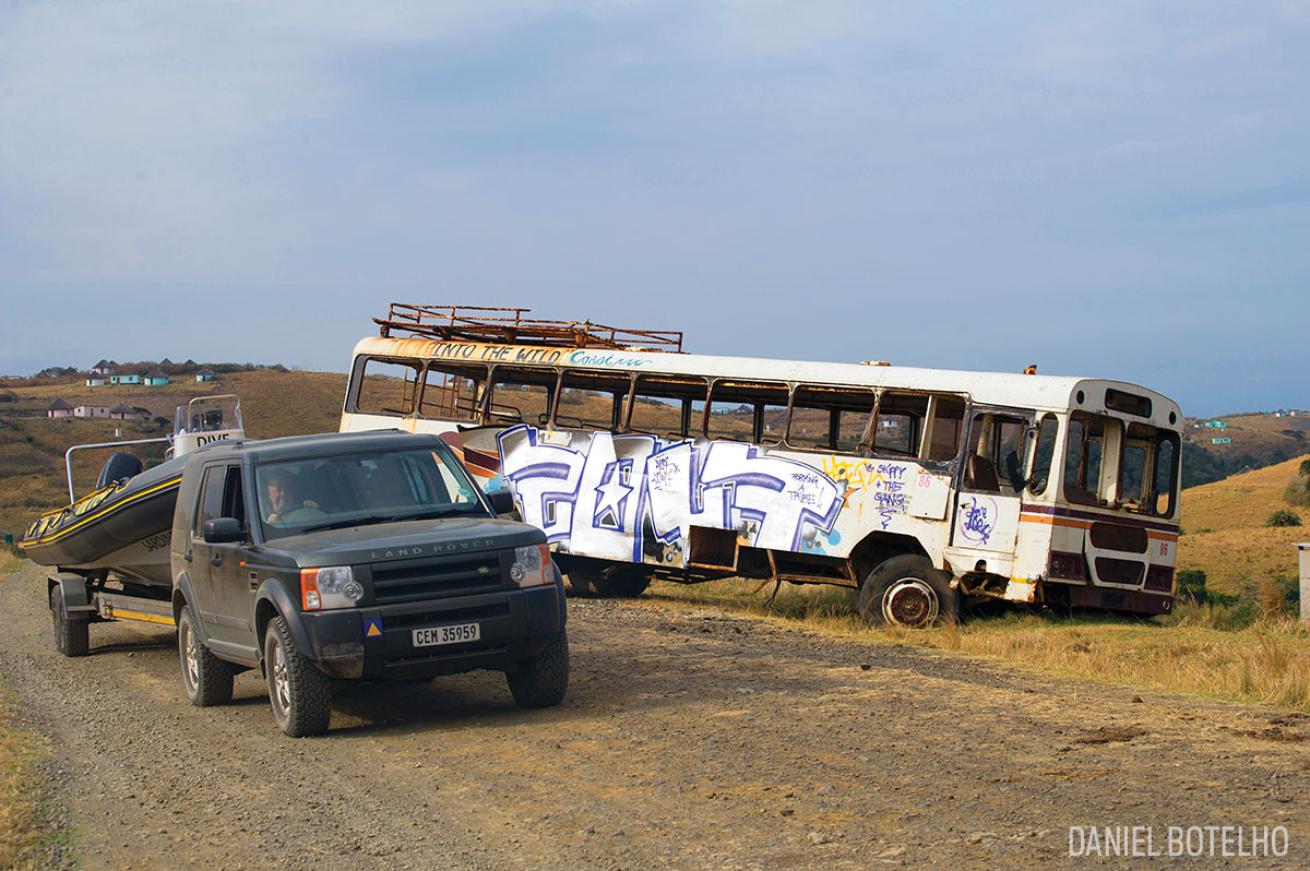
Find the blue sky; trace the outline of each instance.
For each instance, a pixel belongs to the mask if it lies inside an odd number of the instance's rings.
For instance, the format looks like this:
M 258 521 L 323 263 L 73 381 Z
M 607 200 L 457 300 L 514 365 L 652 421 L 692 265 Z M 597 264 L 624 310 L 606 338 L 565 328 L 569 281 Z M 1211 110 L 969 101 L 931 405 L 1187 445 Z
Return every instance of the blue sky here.
M 0 8 L 0 373 L 140 357 L 242 360 L 344 370 L 350 347 L 389 300 L 529 306 L 541 316 L 685 330 L 691 351 L 1016 371 L 1035 361 L 1043 372 L 1125 378 L 1171 394 L 1192 414 L 1310 404 L 1306 326 L 1310 296 L 1310 2 L 1048 4 L 676 3 L 331 3 L 10 3 Z

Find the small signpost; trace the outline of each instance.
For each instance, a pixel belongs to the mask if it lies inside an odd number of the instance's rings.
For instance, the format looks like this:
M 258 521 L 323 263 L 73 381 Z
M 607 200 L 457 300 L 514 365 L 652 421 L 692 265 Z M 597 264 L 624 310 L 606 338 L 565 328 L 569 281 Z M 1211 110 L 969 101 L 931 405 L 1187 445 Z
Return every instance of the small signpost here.
M 1300 618 L 1302 622 L 1310 622 L 1310 543 L 1298 543 L 1297 547 L 1299 552 L 1299 582 L 1300 604 Z

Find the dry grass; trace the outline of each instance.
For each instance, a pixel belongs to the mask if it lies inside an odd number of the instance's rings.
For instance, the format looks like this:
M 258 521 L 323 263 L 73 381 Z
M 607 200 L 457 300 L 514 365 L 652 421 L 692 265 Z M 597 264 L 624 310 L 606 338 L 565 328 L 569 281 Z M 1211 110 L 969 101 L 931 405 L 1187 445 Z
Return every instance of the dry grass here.
M 1287 485 L 1296 475 L 1304 456 L 1281 463 L 1232 476 L 1219 481 L 1187 489 L 1181 496 L 1182 524 L 1187 533 L 1194 534 L 1203 529 L 1219 531 L 1227 530 L 1261 528 L 1271 512 L 1279 508 L 1288 507 L 1283 495 Z M 1310 512 L 1300 510 L 1303 522 L 1310 523 Z
M 1271 512 L 1281 508 L 1295 511 L 1310 527 L 1310 509 L 1290 507 L 1283 496 L 1288 483 L 1296 476 L 1303 457 L 1185 490 L 1181 496 L 1182 522 L 1186 534 L 1180 539 L 1178 569 L 1201 569 L 1207 573 L 1208 586 L 1221 592 L 1234 593 L 1247 583 L 1254 584 L 1277 575 L 1294 575 L 1298 572 L 1295 542 L 1310 540 L 1310 529 L 1304 527 L 1269 528 L 1264 525 Z
M 0 686 L 0 868 L 22 868 L 39 867 L 44 845 L 49 836 L 41 824 L 40 802 L 41 784 L 39 765 L 47 750 L 43 737 L 20 725 L 13 714 L 12 695 L 5 686 Z M 0 584 L 19 566 L 20 562 L 8 549 L 0 549 Z
M 962 624 L 921 632 L 871 629 L 863 624 L 855 611 L 854 592 L 835 588 L 800 588 L 784 585 L 771 607 L 765 603 L 773 587 L 736 580 L 690 586 L 656 583 L 652 595 L 663 605 L 685 608 L 707 605 L 752 615 L 836 637 L 931 648 L 996 659 L 1037 671 L 1180 693 L 1254 703 L 1310 712 L 1310 630 L 1286 618 L 1274 618 L 1237 631 L 1220 630 L 1224 617 L 1217 609 L 1183 606 L 1169 623 L 1098 616 L 1069 617 L 1011 612 L 999 617 L 968 619 Z

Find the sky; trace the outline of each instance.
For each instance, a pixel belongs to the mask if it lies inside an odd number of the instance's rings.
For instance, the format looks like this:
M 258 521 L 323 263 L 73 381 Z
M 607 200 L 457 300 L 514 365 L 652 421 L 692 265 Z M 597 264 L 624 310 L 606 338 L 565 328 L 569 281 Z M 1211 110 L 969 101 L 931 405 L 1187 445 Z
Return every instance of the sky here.
M 51 365 L 88 366 L 103 357 L 250 361 L 339 371 L 389 302 L 528 306 L 536 316 L 685 331 L 687 350 L 704 353 L 1013 371 L 1035 362 L 1043 373 L 1128 379 L 1168 394 L 1194 415 L 1310 405 L 1310 146 L 1310 2 L 1011 3 L 699 2 L 342 3 L 6 2 L 0 5 L 0 372 L 23 375 Z

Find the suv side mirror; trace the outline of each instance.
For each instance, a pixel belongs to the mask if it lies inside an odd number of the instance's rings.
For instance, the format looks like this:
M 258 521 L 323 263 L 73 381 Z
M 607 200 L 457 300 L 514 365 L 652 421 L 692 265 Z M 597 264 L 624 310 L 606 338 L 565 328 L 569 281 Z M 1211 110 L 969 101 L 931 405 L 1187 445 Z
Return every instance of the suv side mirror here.
M 514 500 L 512 491 L 506 489 L 486 494 L 491 505 L 493 512 L 498 515 L 509 514 L 515 510 Z
M 222 517 L 206 521 L 203 526 L 203 538 L 206 543 L 215 544 L 243 542 L 245 538 L 245 533 L 240 522 L 236 518 Z

